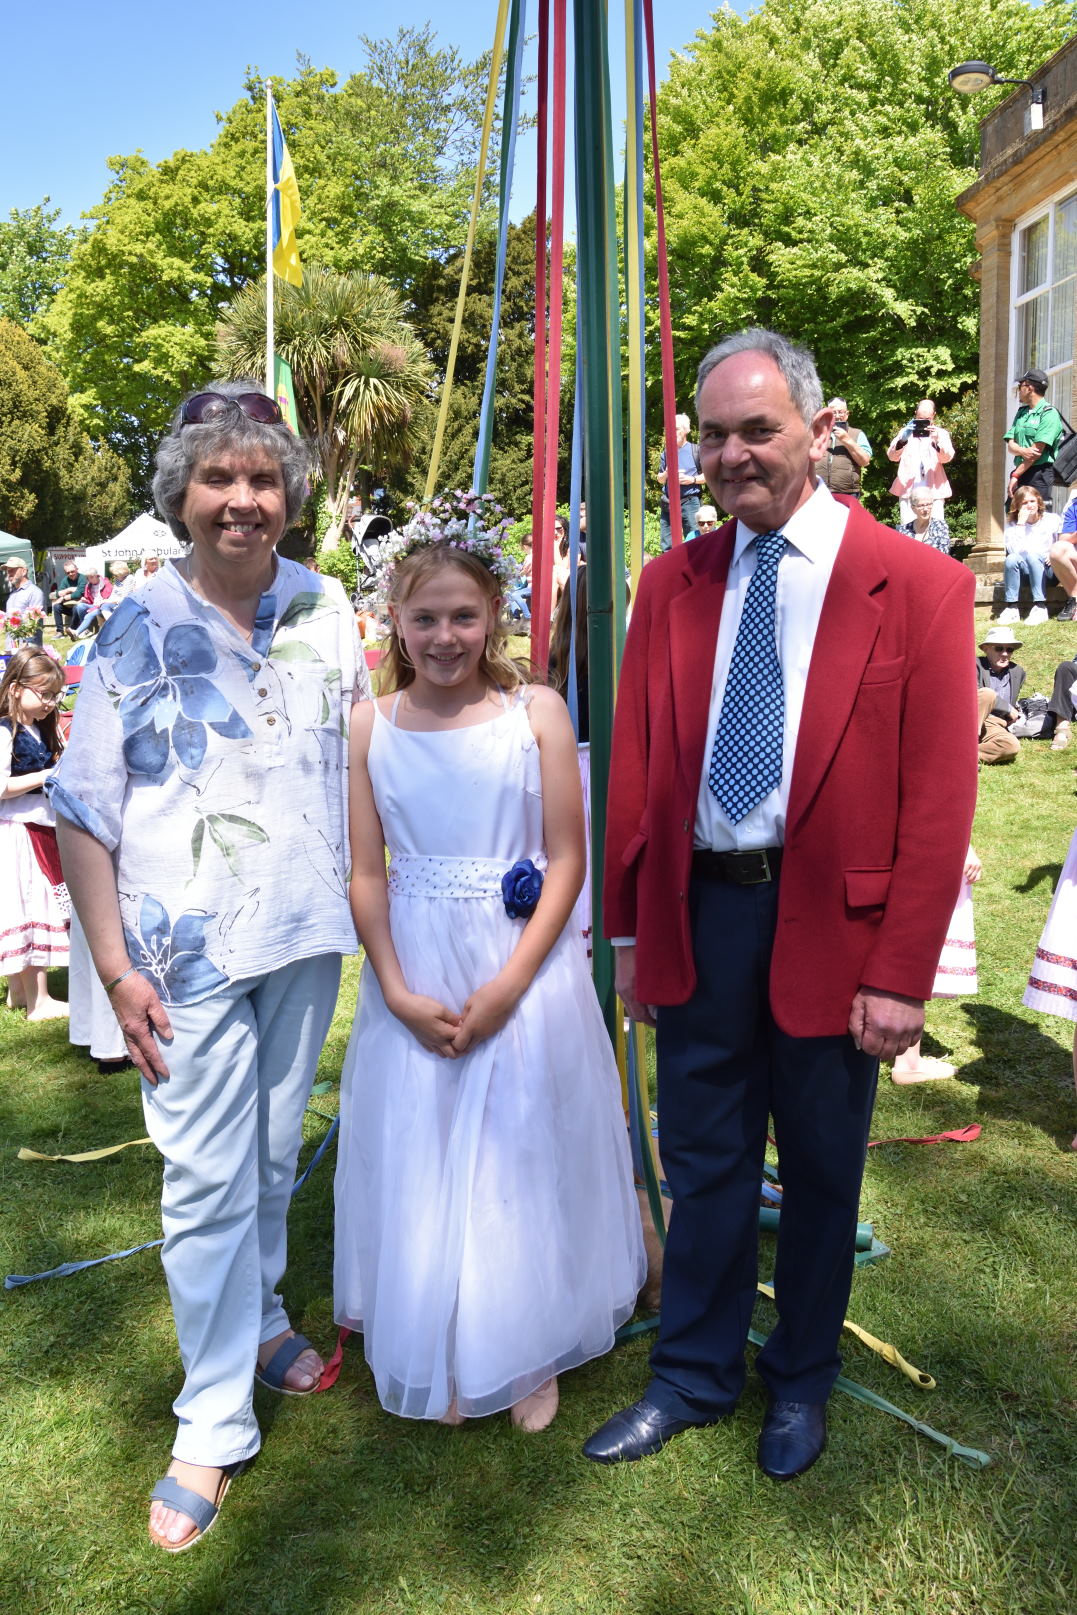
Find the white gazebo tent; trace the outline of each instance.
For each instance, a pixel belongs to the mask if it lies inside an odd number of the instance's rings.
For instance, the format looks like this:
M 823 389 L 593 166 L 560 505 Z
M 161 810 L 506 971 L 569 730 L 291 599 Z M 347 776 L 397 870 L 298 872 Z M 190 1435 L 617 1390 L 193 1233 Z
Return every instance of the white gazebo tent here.
M 95 546 L 96 552 L 106 560 L 139 561 L 144 553 L 153 552 L 162 559 L 181 557 L 185 552 L 184 547 L 163 521 L 148 513 L 140 515 L 122 531 L 100 546 Z

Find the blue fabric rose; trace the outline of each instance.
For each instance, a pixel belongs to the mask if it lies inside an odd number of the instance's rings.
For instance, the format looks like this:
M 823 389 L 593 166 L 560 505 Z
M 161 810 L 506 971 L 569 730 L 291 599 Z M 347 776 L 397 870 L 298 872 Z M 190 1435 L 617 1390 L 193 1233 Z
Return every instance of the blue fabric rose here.
M 540 897 L 544 879 L 543 874 L 529 858 L 516 862 L 503 877 L 501 885 L 505 909 L 509 919 L 528 919 L 533 915 Z

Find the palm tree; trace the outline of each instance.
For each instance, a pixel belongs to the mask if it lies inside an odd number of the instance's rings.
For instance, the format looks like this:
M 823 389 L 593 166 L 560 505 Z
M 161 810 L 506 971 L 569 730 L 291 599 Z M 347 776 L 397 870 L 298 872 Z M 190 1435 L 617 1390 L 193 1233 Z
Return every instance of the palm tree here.
M 378 275 L 356 272 L 344 274 L 305 264 L 302 287 L 278 279 L 275 288 L 275 348 L 291 368 L 298 412 L 319 459 L 331 521 L 326 547 L 334 547 L 353 487 L 368 499 L 374 468 L 407 462 L 416 447 L 416 420 L 434 385 L 433 368 L 421 344 L 405 321 L 403 299 Z M 264 370 L 266 327 L 264 279 L 247 284 L 232 300 L 216 331 L 223 367 L 230 376 L 259 375 Z

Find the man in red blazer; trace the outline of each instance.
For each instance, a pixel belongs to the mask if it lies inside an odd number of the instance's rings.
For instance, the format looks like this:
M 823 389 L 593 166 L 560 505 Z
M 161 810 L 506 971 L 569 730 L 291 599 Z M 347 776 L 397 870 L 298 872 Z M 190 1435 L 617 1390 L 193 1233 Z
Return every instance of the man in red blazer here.
M 730 523 L 649 563 L 642 576 L 626 645 L 615 718 L 605 871 L 605 925 L 617 945 L 617 987 L 630 1015 L 657 1028 L 661 1152 L 674 1201 L 663 1275 L 661 1326 L 645 1397 L 609 1420 L 583 1448 L 600 1463 L 642 1458 L 688 1427 L 712 1423 L 732 1411 L 745 1379 L 744 1346 L 755 1299 L 759 1187 L 769 1116 L 773 1116 L 784 1195 L 775 1271 L 778 1322 L 756 1363 L 769 1397 L 758 1462 L 776 1480 L 802 1473 L 825 1446 L 825 1404 L 840 1367 L 838 1341 L 850 1291 L 860 1188 L 878 1068 L 918 1039 L 967 850 L 976 792 L 976 702 L 970 647 L 975 579 L 963 566 L 876 523 L 856 501 L 831 497 L 814 473 L 832 424 L 810 353 L 770 331 L 750 330 L 725 339 L 701 363 L 697 396 L 703 476 Z

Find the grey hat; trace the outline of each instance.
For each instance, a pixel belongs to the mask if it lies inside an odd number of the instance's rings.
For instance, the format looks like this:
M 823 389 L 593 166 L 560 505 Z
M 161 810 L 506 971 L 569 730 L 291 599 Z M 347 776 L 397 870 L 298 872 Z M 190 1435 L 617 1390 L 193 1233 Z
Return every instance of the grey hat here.
M 1005 647 L 1010 649 L 1019 648 L 1023 642 L 1017 638 L 1009 627 L 996 625 L 989 630 L 980 644 L 981 649 L 987 646 Z
M 1031 383 L 1039 393 L 1047 393 L 1048 379 L 1045 372 L 1038 368 L 1029 368 L 1017 379 L 1017 385 L 1024 383 Z

